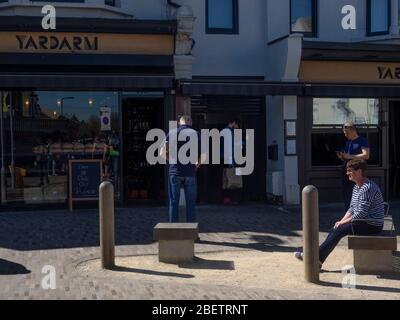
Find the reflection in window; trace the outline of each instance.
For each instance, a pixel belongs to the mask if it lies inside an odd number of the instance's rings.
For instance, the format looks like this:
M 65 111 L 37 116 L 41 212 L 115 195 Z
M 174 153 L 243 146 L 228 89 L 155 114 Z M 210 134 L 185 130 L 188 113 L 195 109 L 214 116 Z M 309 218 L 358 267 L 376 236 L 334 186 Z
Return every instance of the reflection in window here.
M 7 173 L 5 179 L 7 202 L 42 203 L 64 203 L 68 196 L 68 160 L 75 159 L 100 159 L 104 161 L 104 173 L 115 181 L 116 191 L 118 197 L 118 167 L 116 159 L 119 155 L 119 133 L 118 108 L 119 102 L 117 92 L 59 92 L 25 91 L 23 92 L 3 93 L 3 120 L 6 124 L 3 128 L 3 134 L 6 138 L 4 146 L 4 157 Z M 111 128 L 102 126 L 100 119 L 100 108 L 105 108 L 111 113 Z M 10 107 L 14 112 L 10 118 Z
M 351 121 L 357 124 L 363 124 L 374 125 L 378 124 L 379 106 L 379 99 L 355 98 L 313 98 L 313 125 L 341 125 L 347 121 Z
M 342 125 L 347 121 L 353 121 L 357 126 L 359 135 L 366 137 L 369 142 L 371 151 L 368 163 L 372 165 L 380 165 L 382 162 L 382 133 L 379 125 L 379 113 L 380 103 L 379 99 L 357 98 L 313 98 L 313 125 L 311 135 L 311 160 L 312 166 L 337 166 L 342 165 L 342 161 L 337 158 L 336 151 L 343 151 L 346 141 L 345 137 L 342 130 Z
M 389 32 L 390 12 L 390 0 L 368 0 L 368 15 L 369 19 L 368 24 L 368 32 L 370 35 L 379 34 L 385 34 Z
M 314 7 L 315 5 L 314 0 L 291 0 L 291 32 L 309 33 L 313 33 L 313 20 L 315 12 Z

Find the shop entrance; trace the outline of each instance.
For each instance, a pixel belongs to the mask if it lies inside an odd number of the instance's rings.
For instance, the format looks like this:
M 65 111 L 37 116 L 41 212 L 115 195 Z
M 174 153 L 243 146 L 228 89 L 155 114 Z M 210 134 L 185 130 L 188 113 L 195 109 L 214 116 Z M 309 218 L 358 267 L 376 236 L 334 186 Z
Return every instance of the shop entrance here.
M 164 128 L 164 101 L 163 97 L 125 97 L 122 99 L 123 165 L 123 179 L 124 201 L 126 205 L 135 204 L 162 204 L 165 200 L 166 196 L 165 179 L 165 166 L 159 165 L 150 165 L 146 159 L 146 150 L 153 142 L 146 142 L 146 134 L 151 128 Z
M 222 181 L 223 165 L 207 165 L 200 167 L 198 178 L 198 201 L 205 203 L 223 203 L 226 196 L 237 202 L 245 202 L 260 201 L 264 200 L 266 187 L 266 134 L 265 101 L 264 97 L 220 96 L 200 96 L 198 97 L 192 97 L 192 109 L 193 125 L 198 130 L 203 129 L 214 129 L 223 130 L 231 119 L 238 119 L 240 124 L 240 128 L 244 130 L 249 129 L 254 129 L 255 142 L 254 157 L 255 157 L 254 170 L 252 174 L 247 176 L 243 176 L 243 187 L 240 189 L 227 191 L 223 189 Z
M 390 199 L 400 200 L 400 99 L 395 101 L 390 101 L 389 106 L 389 173 L 388 175 L 389 179 L 389 183 Z

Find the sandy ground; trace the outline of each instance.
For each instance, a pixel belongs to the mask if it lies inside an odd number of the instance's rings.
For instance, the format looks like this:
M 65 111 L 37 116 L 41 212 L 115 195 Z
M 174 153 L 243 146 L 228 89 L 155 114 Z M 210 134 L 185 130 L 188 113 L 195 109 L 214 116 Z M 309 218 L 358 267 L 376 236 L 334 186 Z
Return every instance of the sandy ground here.
M 293 299 L 400 299 L 400 273 L 394 272 L 390 274 L 374 275 L 354 275 L 347 272 L 352 264 L 352 252 L 344 248 L 336 248 L 324 265 L 320 274 L 320 284 L 311 284 L 304 281 L 304 264 L 293 257 L 293 253 L 289 252 L 233 251 L 206 253 L 197 253 L 194 263 L 176 265 L 172 264 L 160 263 L 156 255 L 117 257 L 116 262 L 117 268 L 111 271 L 107 270 L 101 270 L 99 259 L 85 261 L 77 265 L 77 270 L 80 274 L 98 278 L 139 280 L 143 281 L 159 281 L 203 285 L 218 285 L 266 290 L 270 289 L 288 291 Z

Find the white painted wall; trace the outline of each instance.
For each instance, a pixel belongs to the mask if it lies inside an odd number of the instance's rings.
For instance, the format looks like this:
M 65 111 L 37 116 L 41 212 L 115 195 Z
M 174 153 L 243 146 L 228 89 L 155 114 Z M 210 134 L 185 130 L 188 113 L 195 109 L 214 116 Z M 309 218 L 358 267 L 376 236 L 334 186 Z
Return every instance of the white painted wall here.
M 290 0 L 266 0 L 267 4 L 267 41 L 270 42 L 280 38 L 289 34 L 290 32 L 289 28 L 290 24 Z
M 321 41 L 344 42 L 356 41 L 377 40 L 390 37 L 391 36 L 366 37 L 367 15 L 367 0 L 318 0 L 317 35 L 314 39 Z M 267 0 L 267 11 L 268 31 L 267 36 L 268 42 L 272 41 L 289 34 L 290 30 L 290 0 Z M 344 16 L 341 12 L 344 5 L 353 5 L 356 9 L 356 30 L 344 30 L 341 25 L 342 20 Z M 398 20 L 398 0 L 391 0 L 392 12 L 391 19 L 392 23 L 391 34 L 398 37 L 399 33 Z
M 193 0 L 185 0 L 184 2 L 192 7 L 196 18 L 194 32 L 193 36 L 196 42 L 193 53 L 195 57 L 193 72 L 194 76 L 263 76 L 265 68 L 265 57 L 266 37 L 265 33 L 266 25 L 266 4 L 265 0 L 239 0 L 239 35 L 206 34 L 205 1 Z

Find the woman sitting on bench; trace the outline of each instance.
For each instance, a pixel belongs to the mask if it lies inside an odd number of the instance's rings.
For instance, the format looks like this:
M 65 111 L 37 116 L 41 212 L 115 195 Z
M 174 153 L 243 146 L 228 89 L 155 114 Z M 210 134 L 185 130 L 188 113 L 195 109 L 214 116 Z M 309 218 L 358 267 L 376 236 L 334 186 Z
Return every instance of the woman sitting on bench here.
M 352 160 L 347 163 L 347 175 L 350 181 L 354 181 L 355 185 L 353 189 L 350 207 L 342 219 L 336 222 L 325 241 L 319 246 L 319 255 L 320 267 L 341 239 L 347 235 L 369 235 L 378 234 L 382 231 L 384 222 L 384 203 L 382 194 L 378 185 L 374 182 L 366 177 L 367 163 L 363 160 Z M 303 253 L 299 251 L 295 253 L 295 257 L 301 260 L 303 259 Z

